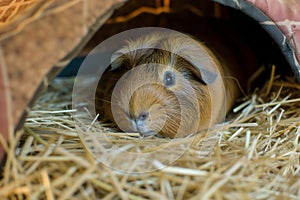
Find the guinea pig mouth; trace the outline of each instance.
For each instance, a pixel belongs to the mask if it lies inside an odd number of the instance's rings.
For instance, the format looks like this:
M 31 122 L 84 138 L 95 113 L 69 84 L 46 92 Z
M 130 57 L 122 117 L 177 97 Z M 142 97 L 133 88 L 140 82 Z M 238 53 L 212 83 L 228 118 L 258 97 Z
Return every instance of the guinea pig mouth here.
M 145 137 L 155 135 L 158 133 L 152 130 L 150 130 L 146 127 L 144 123 L 139 123 L 134 120 L 133 123 L 133 130 L 139 133 L 141 135 L 139 136 Z
M 152 136 L 158 134 L 154 131 L 147 131 L 145 132 L 139 132 L 140 136 L 145 137 Z

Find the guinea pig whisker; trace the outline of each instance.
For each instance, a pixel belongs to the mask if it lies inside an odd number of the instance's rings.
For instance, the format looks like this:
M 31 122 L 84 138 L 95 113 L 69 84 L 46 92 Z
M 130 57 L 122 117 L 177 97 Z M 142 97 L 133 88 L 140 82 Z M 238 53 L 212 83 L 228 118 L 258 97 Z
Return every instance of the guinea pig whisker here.
M 114 92 L 112 92 L 112 94 L 111 98 L 118 98 L 116 99 L 120 98 L 120 95 L 118 95 Z
M 103 102 L 110 103 L 111 103 L 111 101 L 101 98 L 96 98 L 96 100 L 99 100 Z
M 133 119 L 131 115 L 130 116 L 130 112 L 129 114 L 120 104 L 113 104 L 112 102 L 112 106 L 117 106 L 118 108 L 119 109 L 120 109 L 127 118 L 127 120 L 132 120 Z

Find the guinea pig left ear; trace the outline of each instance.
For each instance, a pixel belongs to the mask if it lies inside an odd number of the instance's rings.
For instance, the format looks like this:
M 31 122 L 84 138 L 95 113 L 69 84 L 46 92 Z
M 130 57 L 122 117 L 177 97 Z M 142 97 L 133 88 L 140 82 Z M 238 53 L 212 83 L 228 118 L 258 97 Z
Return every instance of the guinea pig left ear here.
M 207 84 L 205 85 L 209 85 L 211 84 L 216 80 L 218 75 L 205 69 L 198 69 L 196 70 L 200 70 L 201 78 L 201 80 Z
M 191 76 L 196 80 L 205 85 L 209 85 L 213 83 L 217 78 L 217 74 L 214 73 L 209 71 L 204 68 L 202 68 L 198 67 L 193 64 L 190 64 L 188 68 L 189 71 Z
M 204 79 L 201 71 L 196 67 L 191 64 L 190 64 L 186 66 L 186 68 L 189 73 L 189 77 L 190 77 L 195 80 L 203 84 L 203 85 L 207 85 L 211 84 L 214 80 L 215 79 L 217 78 L 213 77 L 210 77 L 209 81 L 208 79 Z M 213 76 L 214 75 L 210 72 L 204 72 L 207 73 L 207 74 L 210 73 L 212 74 L 209 74 L 209 76 Z
M 176 53 L 181 57 L 190 63 L 190 67 L 194 68 L 192 71 L 194 75 L 200 79 L 207 85 L 213 84 L 220 75 L 219 72 L 218 65 L 219 64 L 215 62 L 214 54 L 210 52 L 210 50 L 203 45 L 197 41 L 192 40 L 188 37 L 184 37 L 182 40 L 182 37 L 178 43 L 180 44 Z

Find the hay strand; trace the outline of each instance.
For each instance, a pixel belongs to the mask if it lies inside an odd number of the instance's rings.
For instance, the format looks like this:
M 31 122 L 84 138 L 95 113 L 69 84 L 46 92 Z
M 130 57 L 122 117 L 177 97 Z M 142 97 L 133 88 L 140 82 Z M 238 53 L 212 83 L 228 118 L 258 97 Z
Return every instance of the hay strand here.
M 299 103 L 300 95 L 297 84 L 293 79 L 288 79 L 285 83 L 273 74 L 273 79 L 234 109 L 226 123 L 220 124 L 212 134 L 216 134 L 217 143 L 211 143 L 200 135 L 174 141 L 173 151 L 179 151 L 187 141 L 193 141 L 187 150 L 171 165 L 167 165 L 161 161 L 168 158 L 168 152 L 161 152 L 161 156 L 148 163 L 158 169 L 145 173 L 134 173 L 118 171 L 103 164 L 97 160 L 88 152 L 78 136 L 72 116 L 75 112 L 71 109 L 71 94 L 64 91 L 72 91 L 73 79 L 55 80 L 47 91 L 39 100 L 28 117 L 23 131 L 12 137 L 8 146 L 0 136 L 0 141 L 8 155 L 3 171 L 3 177 L 0 182 L 0 199 L 131 199 L 135 200 L 148 199 L 276 199 L 300 199 L 300 161 L 299 157 L 300 147 L 300 107 Z M 160 146 L 167 142 L 165 138 L 141 138 L 135 133 L 118 133 L 114 130 L 106 127 L 108 124 L 88 126 L 90 132 L 96 131 L 104 133 L 110 138 L 112 143 L 129 151 L 150 152 L 157 150 Z M 128 170 L 143 170 L 135 160 L 129 160 Z M 200 147 L 204 144 L 214 145 L 213 151 L 208 154 Z M 117 161 L 117 153 L 116 157 L 110 159 Z M 268 89 L 270 94 L 265 95 Z

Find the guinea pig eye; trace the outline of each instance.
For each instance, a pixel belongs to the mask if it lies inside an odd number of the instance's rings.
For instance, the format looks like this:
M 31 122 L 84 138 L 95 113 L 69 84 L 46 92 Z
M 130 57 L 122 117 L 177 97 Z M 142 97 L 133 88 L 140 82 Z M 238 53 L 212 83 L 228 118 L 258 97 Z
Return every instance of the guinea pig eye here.
M 173 72 L 169 71 L 165 71 L 167 72 L 164 72 L 163 80 L 163 84 L 167 87 L 170 87 L 175 85 L 176 81 L 176 76 Z

